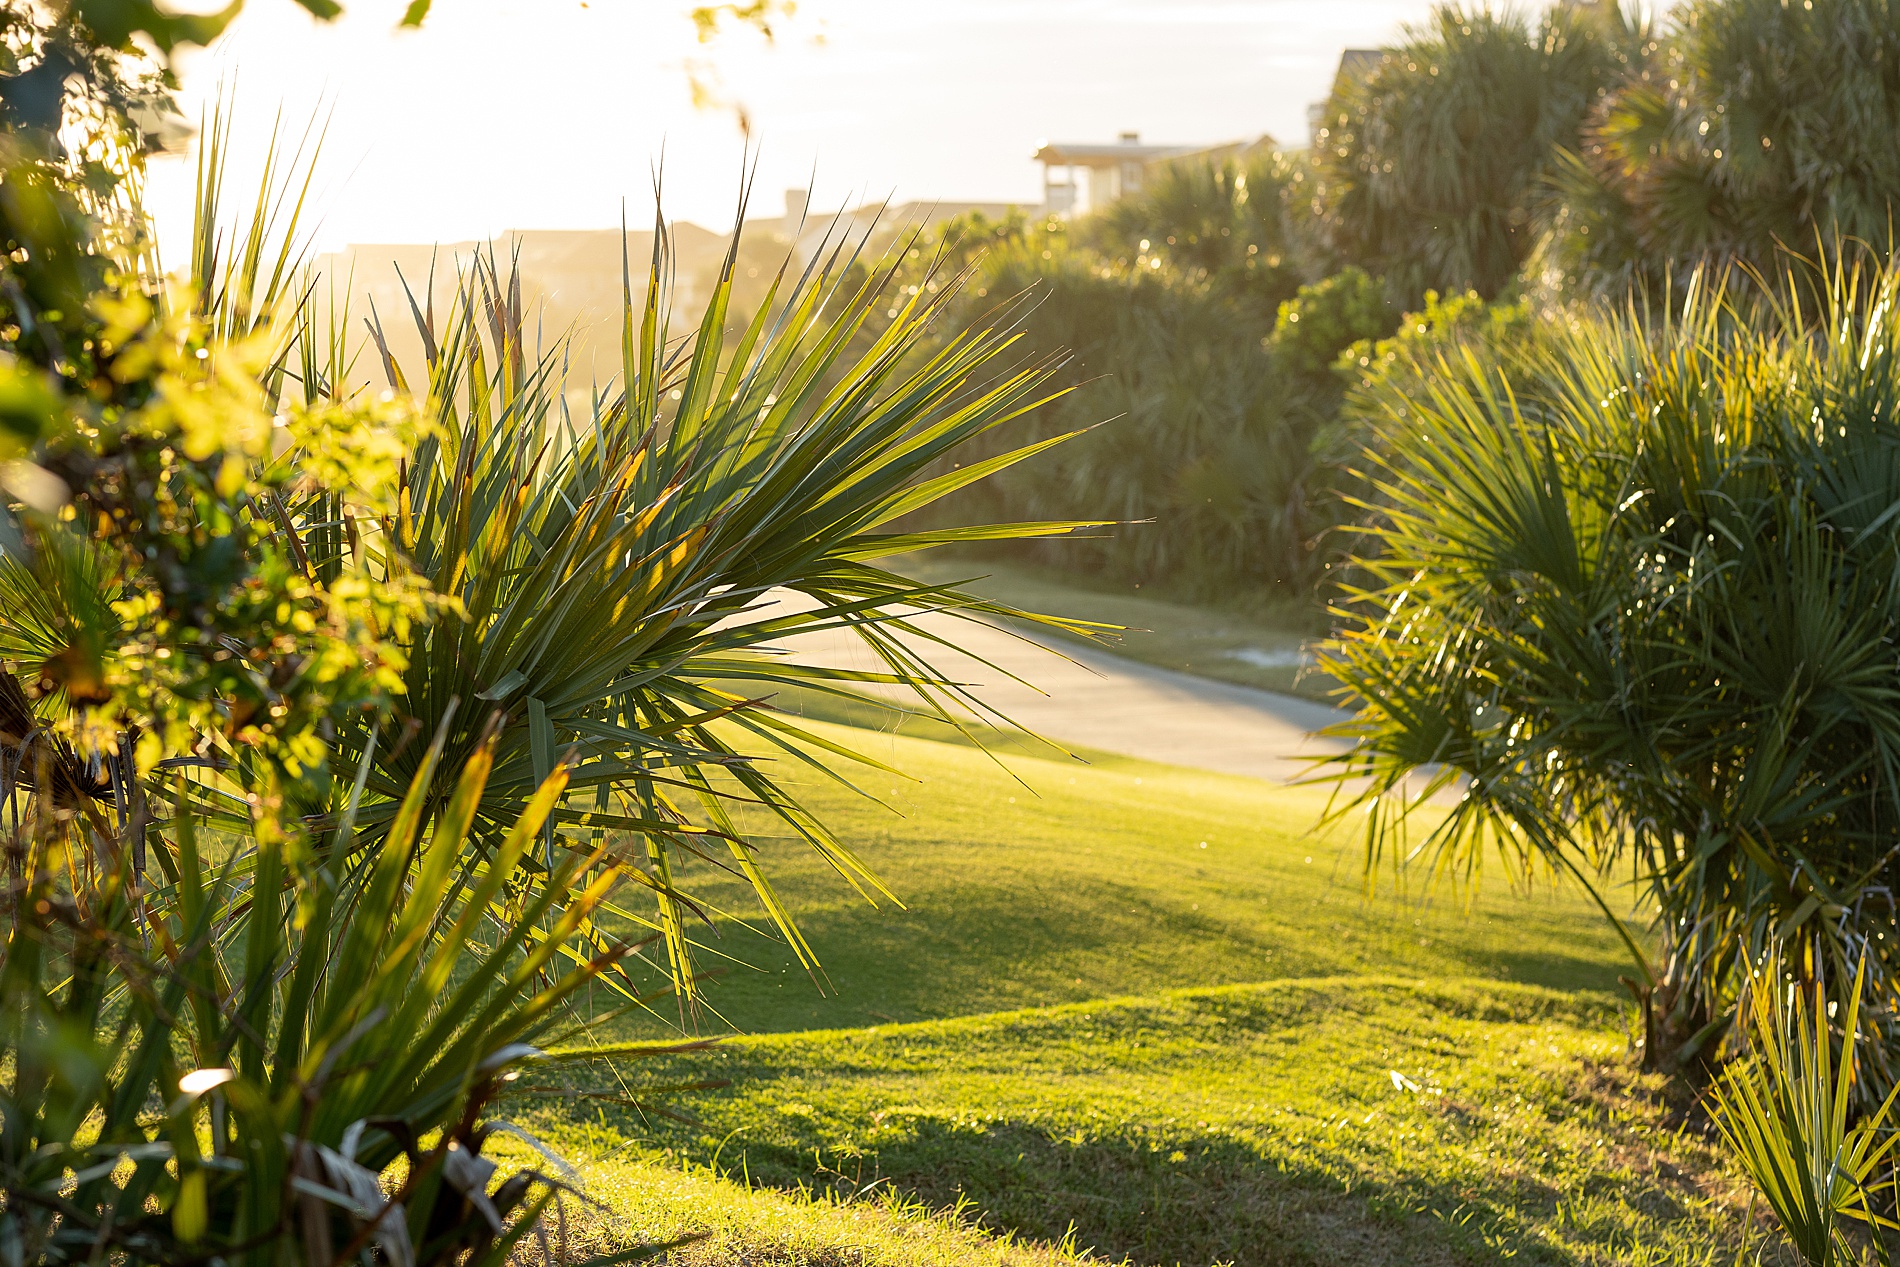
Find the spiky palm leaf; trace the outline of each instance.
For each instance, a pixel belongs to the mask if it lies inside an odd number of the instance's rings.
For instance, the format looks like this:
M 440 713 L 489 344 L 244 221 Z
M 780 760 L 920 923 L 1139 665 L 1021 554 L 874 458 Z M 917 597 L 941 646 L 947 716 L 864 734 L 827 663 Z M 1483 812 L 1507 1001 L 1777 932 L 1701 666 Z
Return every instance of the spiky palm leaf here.
M 851 292 L 838 289 L 838 250 L 780 278 L 749 327 L 727 330 L 730 260 L 696 330 L 677 341 L 669 328 L 665 226 L 658 227 L 642 308 L 628 278 L 622 388 L 577 421 L 562 406 L 556 353 L 530 357 L 518 281 L 487 258 L 471 262 L 452 314 L 439 326 L 416 314 L 428 361 L 419 374 L 438 428 L 406 472 L 399 515 L 363 529 L 385 568 L 414 568 L 463 610 L 418 637 L 403 709 L 427 729 L 457 700 L 474 700 L 507 716 L 481 816 L 501 822 L 562 754 L 571 754 L 573 793 L 552 817 L 556 828 L 613 833 L 643 861 L 678 973 L 687 974 L 683 898 L 673 877 L 682 858 L 722 856 L 751 879 L 765 908 L 807 963 L 812 956 L 773 893 L 756 851 L 726 806 L 733 794 L 763 805 L 868 895 L 885 892 L 868 869 L 757 760 L 769 753 L 804 762 L 824 746 L 754 698 L 776 687 L 877 683 L 911 688 L 917 704 L 945 716 L 982 705 L 921 655 L 918 612 L 1021 616 L 951 589 L 916 586 L 879 561 L 938 543 L 1069 532 L 1076 524 L 1012 525 L 909 533 L 899 521 L 944 496 L 1058 441 L 1062 436 L 936 476 L 928 472 L 962 444 L 1040 404 L 1048 363 L 991 371 L 1013 336 L 1000 330 L 972 330 L 918 356 L 922 335 L 944 300 L 920 293 L 868 348 L 853 345 L 870 312 L 888 305 L 888 270 Z M 857 633 L 887 668 L 871 676 L 818 667 L 773 652 L 791 638 L 835 628 Z M 411 750 L 378 760 L 369 789 L 385 799 L 410 777 Z M 449 738 L 451 758 L 476 735 L 473 720 Z M 409 382 L 389 357 L 395 387 Z
M 1857 1113 L 1862 1037 L 1859 1021 L 1864 963 L 1841 1013 L 1820 978 L 1798 982 L 1778 955 L 1750 972 L 1745 1008 L 1753 1042 L 1750 1056 L 1725 1068 L 1710 1090 L 1716 1123 L 1726 1143 L 1766 1201 L 1805 1265 L 1823 1267 L 1866 1261 L 1844 1233 L 1852 1220 L 1875 1236 L 1879 1262 L 1890 1262 L 1882 1232 L 1897 1227 L 1876 1196 L 1883 1166 L 1898 1141 L 1890 1120 L 1899 1086 L 1869 1113 Z
M 1424 395 L 1385 398 L 1381 453 L 1370 461 L 1379 503 L 1367 574 L 1327 668 L 1351 688 L 1360 712 L 1339 732 L 1355 741 L 1337 772 L 1369 780 L 1348 799 L 1371 806 L 1368 866 L 1404 841 L 1405 778 L 1422 772 L 1431 792 L 1467 779 L 1466 792 L 1423 849 L 1439 869 L 1472 871 L 1491 841 L 1518 867 L 1540 858 L 1584 878 L 1627 866 L 1654 907 L 1664 963 L 1655 973 L 1632 936 L 1649 1013 L 1648 1058 L 1664 1065 L 1710 1052 L 1734 1001 L 1733 965 L 1796 938 L 1813 939 L 1824 975 L 1838 987 L 1868 960 L 1870 1034 L 1893 1026 L 1896 976 L 1891 825 L 1900 814 L 1900 670 L 1891 647 L 1900 619 L 1893 517 L 1900 512 L 1896 271 L 1838 269 L 1821 286 L 1831 305 L 1818 312 L 1739 310 L 1699 275 L 1677 315 L 1652 323 L 1638 312 L 1600 313 L 1548 332 L 1535 352 L 1501 366 L 1469 350 L 1441 359 Z M 1886 1042 L 1868 1044 L 1879 1091 L 1896 1080 Z

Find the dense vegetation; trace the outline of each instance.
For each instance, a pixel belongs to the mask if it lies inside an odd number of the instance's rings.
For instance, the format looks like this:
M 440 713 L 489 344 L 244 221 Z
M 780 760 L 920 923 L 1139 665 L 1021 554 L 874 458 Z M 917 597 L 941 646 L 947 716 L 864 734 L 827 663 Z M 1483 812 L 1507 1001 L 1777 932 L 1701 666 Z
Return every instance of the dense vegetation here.
M 1222 161 L 1187 160 L 1158 170 L 1140 192 L 1074 222 L 953 223 L 917 247 L 917 267 L 943 243 L 961 263 L 988 249 L 956 320 L 959 328 L 1000 300 L 1027 293 L 1030 346 L 1073 351 L 1065 378 L 1079 389 L 1021 432 L 1101 426 L 1055 455 L 985 487 L 985 511 L 1000 518 L 1116 516 L 1125 526 L 1096 540 L 1019 546 L 1030 557 L 1118 581 L 1314 613 L 1335 595 L 1350 544 L 1334 530 L 1357 519 L 1359 456 L 1374 435 L 1344 393 L 1381 373 L 1381 360 L 1334 362 L 1348 346 L 1411 327 L 1440 341 L 1462 341 L 1478 313 L 1447 323 L 1434 304 L 1527 304 L 1543 320 L 1579 301 L 1663 295 L 1700 261 L 1747 266 L 1730 285 L 1780 290 L 1790 251 L 1827 254 L 1839 240 L 1885 243 L 1900 170 L 1884 140 L 1900 120 L 1900 22 L 1886 0 L 1702 0 L 1649 23 L 1630 20 L 1616 4 L 1555 5 L 1542 15 L 1447 4 L 1371 62 L 1342 70 L 1307 150 L 1266 147 Z
M 1900 272 L 1877 239 L 1894 188 L 1895 16 L 1882 0 L 1703 0 L 1652 31 L 1608 6 L 1557 5 L 1540 20 L 1450 9 L 1338 84 L 1308 155 L 1257 151 L 1161 170 L 1139 195 L 1079 222 L 971 219 L 864 268 L 846 250 L 772 275 L 735 311 L 736 239 L 701 318 L 671 327 L 664 225 L 643 270 L 623 266 L 620 376 L 575 417 L 553 353 L 530 357 L 517 276 L 477 257 L 447 308 L 411 303 L 420 361 L 399 358 L 371 319 L 386 392 L 353 387 L 346 308 L 319 316 L 294 246 L 301 172 L 277 173 L 245 214 L 225 216 L 221 121 L 204 138 L 191 269 L 159 278 L 137 198 L 145 116 L 168 80 L 146 51 L 211 40 L 225 21 L 116 0 L 5 10 L 0 164 L 0 852 L 0 1255 L 9 1263 L 340 1263 L 496 1267 L 560 1236 L 577 1174 L 518 1124 L 527 1115 L 571 1146 L 621 1147 L 635 1130 L 716 1173 L 732 1137 L 745 1179 L 858 1203 L 882 1185 L 1074 1257 L 1079 1238 L 1142 1261 L 1637 1260 L 1748 1246 L 1705 1149 L 1677 1138 L 1659 1166 L 1662 1079 L 1613 1075 L 1612 954 L 1630 953 L 1645 1056 L 1674 1074 L 1735 1054 L 1712 1103 L 1718 1127 L 1809 1264 L 1858 1254 L 1844 1220 L 1881 1221 L 1900 998 L 1892 825 L 1900 808 L 1893 655 Z M 1463 885 L 1495 847 L 1520 885 L 1572 875 L 1608 921 L 1567 894 L 1528 929 L 1484 921 L 1505 899 L 1468 889 L 1462 911 L 1365 904 L 1329 842 L 1290 839 L 1276 820 L 1319 799 L 1103 762 L 1039 802 L 979 789 L 969 748 L 905 754 L 938 781 L 935 833 L 836 831 L 839 762 L 885 777 L 873 739 L 765 707 L 757 688 L 833 703 L 857 683 L 899 687 L 939 718 L 970 695 L 921 656 L 916 611 L 1051 621 L 888 566 L 895 555 L 999 541 L 1107 575 L 1297 612 L 1335 601 L 1334 673 L 1359 707 L 1339 768 L 1367 821 L 1366 871 L 1402 850 Z M 713 1060 L 670 1030 L 728 1010 L 750 1027 L 881 1019 L 891 1030 L 754 1039 Z M 792 634 L 858 634 L 884 669 L 854 674 L 767 653 Z M 652 1057 L 702 1118 L 663 1128 L 624 1062 Z M 933 918 L 870 926 L 838 896 L 890 897 L 879 853 Z M 683 1246 L 665 1230 L 593 1227 L 600 1267 Z M 857 987 L 851 1005 L 785 995 L 806 980 Z M 709 1100 L 711 1064 L 762 1091 Z M 708 21 L 765 19 L 770 3 L 704 8 Z M 1625 873 L 1656 927 L 1631 928 Z M 924 936 L 947 967 L 905 964 Z M 827 982 L 818 941 L 848 946 Z M 1822 259 L 1782 267 L 1803 234 Z M 535 1155 L 496 1164 L 511 1134 Z
M 1328 480 L 1323 439 L 1342 392 L 1330 362 L 1353 342 L 1390 333 L 1399 317 L 1377 283 L 1357 268 L 1305 285 L 1298 262 L 1308 253 L 1288 204 L 1302 168 L 1282 155 L 1269 153 L 1216 166 L 1167 168 L 1142 195 L 1077 226 L 1015 218 L 997 225 L 972 217 L 939 230 L 961 253 L 972 241 L 989 245 L 960 319 L 973 322 L 985 306 L 1016 300 L 1031 349 L 1070 349 L 1062 378 L 1078 388 L 995 443 L 1093 429 L 1036 465 L 989 483 L 972 513 L 1007 519 L 1059 516 L 1087 504 L 1123 526 L 1031 557 L 1205 598 L 1240 587 L 1290 605 L 1312 591 L 1323 563 L 1313 532 Z M 918 262 L 932 258 L 934 243 L 917 246 Z

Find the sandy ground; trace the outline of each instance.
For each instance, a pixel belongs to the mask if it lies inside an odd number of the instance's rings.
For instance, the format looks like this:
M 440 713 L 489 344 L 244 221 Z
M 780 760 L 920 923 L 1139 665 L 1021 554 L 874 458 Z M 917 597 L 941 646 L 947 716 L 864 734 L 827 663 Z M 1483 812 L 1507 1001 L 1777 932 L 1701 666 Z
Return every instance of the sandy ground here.
M 1040 643 L 994 627 L 939 614 L 920 621 L 923 628 L 972 652 L 976 659 L 931 646 L 927 658 L 950 678 L 971 684 L 983 704 L 1044 738 L 1138 758 L 1282 782 L 1302 777 L 1310 770 L 1306 758 L 1343 747 L 1338 741 L 1318 738 L 1312 732 L 1344 717 L 1339 710 L 1311 701 L 1153 667 L 1067 641 Z M 787 639 L 784 646 L 798 660 L 827 667 L 879 671 L 885 667 L 853 633 L 830 631 Z M 763 619 L 784 614 L 785 607 L 774 606 L 759 613 Z M 785 595 L 781 601 L 807 605 L 801 596 Z

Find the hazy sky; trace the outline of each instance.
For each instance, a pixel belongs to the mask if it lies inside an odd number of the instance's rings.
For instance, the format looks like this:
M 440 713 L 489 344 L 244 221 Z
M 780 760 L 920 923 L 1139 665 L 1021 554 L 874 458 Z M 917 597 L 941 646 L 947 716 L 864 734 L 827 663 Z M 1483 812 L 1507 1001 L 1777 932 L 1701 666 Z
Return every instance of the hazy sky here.
M 477 238 L 511 228 L 601 228 L 618 220 L 623 196 L 635 221 L 651 217 L 650 169 L 663 151 L 668 214 L 719 227 L 729 223 L 745 151 L 732 110 L 695 110 L 686 87 L 685 61 L 709 54 L 696 45 L 681 0 L 438 0 L 424 30 L 394 33 L 404 0 L 346 0 L 343 20 L 318 24 L 287 0 L 253 0 L 221 43 L 181 63 L 188 113 L 229 84 L 239 100 L 240 152 L 255 155 L 278 109 L 294 132 L 318 114 L 329 120 L 319 179 L 319 250 L 354 242 L 425 242 Z M 757 213 L 777 214 L 784 188 L 816 179 L 818 207 L 876 197 L 1039 201 L 1040 169 L 1029 157 L 1040 139 L 1111 140 L 1124 129 L 1156 142 L 1215 142 L 1268 132 L 1296 143 L 1304 136 L 1306 105 L 1323 95 L 1343 47 L 1376 45 L 1427 12 L 1430 0 L 805 0 L 773 48 L 750 35 L 728 37 L 712 53 L 729 95 L 747 108 L 758 153 Z M 173 159 L 154 170 L 148 191 L 167 243 L 178 244 L 190 213 L 190 171 Z

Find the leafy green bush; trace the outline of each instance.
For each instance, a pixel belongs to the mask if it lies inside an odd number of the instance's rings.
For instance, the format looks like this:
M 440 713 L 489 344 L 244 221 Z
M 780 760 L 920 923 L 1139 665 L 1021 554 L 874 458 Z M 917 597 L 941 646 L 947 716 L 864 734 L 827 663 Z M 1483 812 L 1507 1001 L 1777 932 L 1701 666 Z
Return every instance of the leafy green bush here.
M 1297 295 L 1279 305 L 1272 336 L 1274 351 L 1289 368 L 1301 374 L 1313 377 L 1325 376 L 1348 346 L 1382 337 L 1393 330 L 1399 314 L 1389 303 L 1380 284 L 1362 270 L 1351 265 L 1326 279 L 1300 288 Z
M 1344 386 L 1339 408 L 1312 441 L 1316 458 L 1329 473 L 1329 498 L 1314 510 L 1315 519 L 1326 518 L 1331 537 L 1324 599 L 1329 602 L 1349 601 L 1350 589 L 1366 582 L 1358 563 L 1378 550 L 1377 538 L 1357 531 L 1368 519 L 1375 521 L 1385 500 L 1377 473 L 1379 449 L 1402 432 L 1412 401 L 1429 399 L 1440 358 L 1470 351 L 1503 372 L 1543 335 L 1526 299 L 1486 303 L 1474 290 L 1448 299 L 1427 290 L 1423 309 L 1405 314 L 1389 337 L 1359 340 L 1340 352 L 1331 369 Z
M 1713 1053 L 1733 1015 L 1738 960 L 1811 938 L 1818 974 L 1837 998 L 1866 958 L 1869 1087 L 1892 1086 L 1899 925 L 1884 895 L 1895 881 L 1888 827 L 1900 809 L 1892 640 L 1900 626 L 1892 516 L 1900 511 L 1900 361 L 1894 305 L 1900 268 L 1867 266 L 1830 273 L 1823 310 L 1740 308 L 1724 300 L 1719 276 L 1697 275 L 1680 316 L 1605 311 L 1555 326 L 1503 366 L 1471 344 L 1440 353 L 1426 386 L 1387 395 L 1383 438 L 1370 461 L 1382 496 L 1343 634 L 1325 658 L 1358 705 L 1339 773 L 1366 779 L 1368 867 L 1404 840 L 1407 775 L 1430 770 L 1411 790 L 1428 795 L 1462 778 L 1468 791 L 1428 841 L 1432 870 L 1467 874 L 1493 844 L 1513 868 L 1542 861 L 1582 877 L 1630 866 L 1654 914 L 1661 964 L 1641 954 L 1632 987 L 1646 1006 L 1646 1059 L 1667 1069 Z
M 1533 338 L 1536 327 L 1529 301 L 1523 298 L 1487 303 L 1475 290 L 1446 298 L 1428 289 L 1421 310 L 1404 313 L 1390 337 L 1359 339 L 1341 352 L 1333 365 L 1351 387 L 1363 392 L 1389 383 L 1405 375 L 1407 388 L 1422 388 L 1438 354 L 1454 346 L 1470 343 L 1498 352 Z M 1405 393 L 1386 391 L 1382 398 L 1397 404 Z
M 1037 305 L 1027 322 L 1035 346 L 1077 349 L 1064 375 L 1078 386 L 1011 441 L 1093 428 L 1056 454 L 997 479 L 979 495 L 997 518 L 1040 518 L 1094 506 L 1093 518 L 1114 518 L 1120 526 L 1085 540 L 1033 549 L 1042 559 L 1124 580 L 1168 585 L 1202 595 L 1233 591 L 1235 586 L 1300 588 L 1308 575 L 1303 522 L 1309 419 L 1299 411 L 1295 384 L 1278 369 L 1261 344 L 1268 326 L 1248 321 L 1206 288 L 1165 277 L 1120 275 L 1081 256 L 1062 261 L 1001 261 L 987 280 L 992 293 L 1032 293 Z

